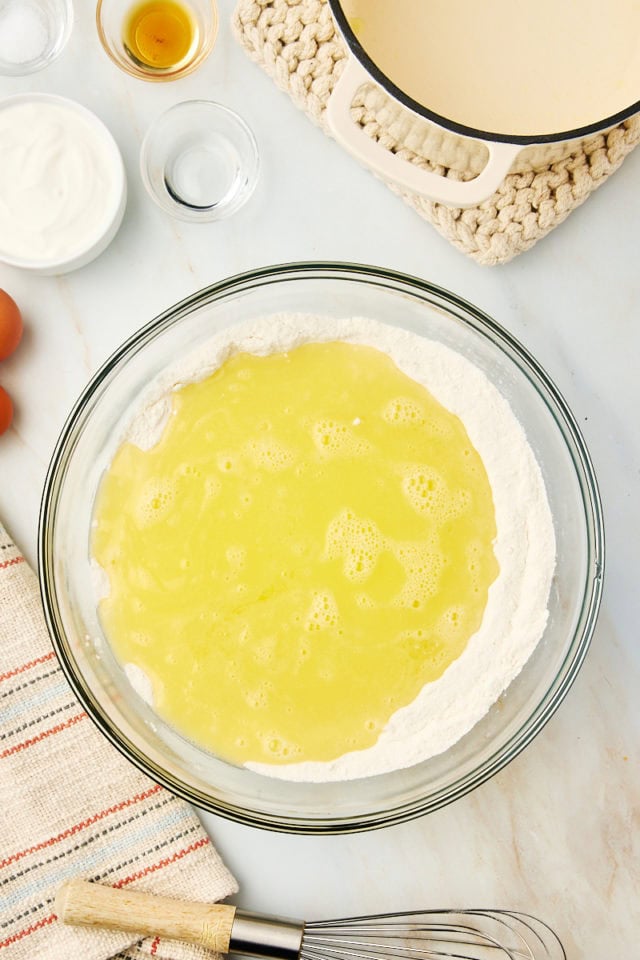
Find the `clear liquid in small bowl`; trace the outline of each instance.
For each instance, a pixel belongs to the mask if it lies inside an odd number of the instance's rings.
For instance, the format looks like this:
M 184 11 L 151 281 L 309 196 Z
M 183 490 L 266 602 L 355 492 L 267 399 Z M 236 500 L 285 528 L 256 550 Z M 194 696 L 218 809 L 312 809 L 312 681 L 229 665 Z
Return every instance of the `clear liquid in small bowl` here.
M 251 131 L 244 121 L 229 108 L 211 101 L 185 101 L 175 105 L 158 118 L 149 129 L 141 147 L 141 170 L 144 183 L 156 203 L 172 216 L 189 221 L 217 220 L 230 215 L 241 207 L 252 193 L 258 177 L 259 163 L 257 144 Z
M 236 150 L 228 140 L 204 133 L 201 137 L 194 137 L 177 144 L 169 156 L 165 168 L 164 181 L 167 192 L 174 201 L 193 210 L 211 210 L 226 203 L 238 190 L 240 180 L 243 176 L 242 164 Z

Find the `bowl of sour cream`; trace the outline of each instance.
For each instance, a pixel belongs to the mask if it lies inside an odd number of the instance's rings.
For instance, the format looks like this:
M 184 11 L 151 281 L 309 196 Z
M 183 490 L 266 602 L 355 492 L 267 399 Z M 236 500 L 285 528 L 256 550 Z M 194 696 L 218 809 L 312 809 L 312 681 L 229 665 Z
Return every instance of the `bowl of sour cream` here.
M 44 275 L 62 274 L 83 266 L 99 255 L 113 239 L 121 223 L 126 204 L 126 177 L 119 148 L 105 125 L 89 110 L 72 100 L 49 94 L 33 93 L 9 97 L 0 103 L 0 261 Z

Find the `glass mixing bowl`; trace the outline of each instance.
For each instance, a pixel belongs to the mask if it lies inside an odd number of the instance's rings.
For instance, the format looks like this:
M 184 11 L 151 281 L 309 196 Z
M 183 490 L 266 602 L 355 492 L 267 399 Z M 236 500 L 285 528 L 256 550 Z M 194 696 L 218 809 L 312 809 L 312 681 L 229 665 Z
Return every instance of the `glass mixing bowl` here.
M 215 284 L 186 299 L 143 327 L 118 349 L 93 378 L 73 409 L 56 447 L 46 481 L 39 530 L 39 567 L 46 620 L 66 676 L 92 719 L 113 744 L 150 777 L 200 807 L 244 823 L 287 832 L 332 833 L 362 830 L 396 823 L 434 810 L 473 790 L 512 760 L 544 726 L 568 691 L 587 652 L 600 603 L 603 567 L 603 525 L 597 486 L 586 447 L 567 405 L 542 368 L 510 334 L 484 313 L 447 291 L 400 273 L 361 265 L 302 263 L 258 269 Z M 557 562 L 550 598 L 550 614 L 545 633 L 525 668 L 483 719 L 448 751 L 407 769 L 360 780 L 322 784 L 297 783 L 266 777 L 224 762 L 192 744 L 166 725 L 132 689 L 103 635 L 95 607 L 89 551 L 93 498 L 115 440 L 129 411 L 146 385 L 179 355 L 193 350 L 222 328 L 244 320 L 283 312 L 298 312 L 337 316 L 369 316 L 445 343 L 473 361 L 503 393 L 525 430 L 545 478 L 557 538 Z

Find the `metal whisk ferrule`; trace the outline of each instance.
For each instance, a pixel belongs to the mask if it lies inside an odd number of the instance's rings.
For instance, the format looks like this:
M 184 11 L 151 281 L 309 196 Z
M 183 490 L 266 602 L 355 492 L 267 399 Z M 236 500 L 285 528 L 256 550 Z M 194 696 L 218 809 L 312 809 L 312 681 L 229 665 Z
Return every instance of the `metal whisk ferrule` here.
M 229 945 L 229 953 L 275 960 L 298 960 L 301 952 L 304 928 L 304 923 L 280 917 L 257 914 L 236 909 L 232 926 Z

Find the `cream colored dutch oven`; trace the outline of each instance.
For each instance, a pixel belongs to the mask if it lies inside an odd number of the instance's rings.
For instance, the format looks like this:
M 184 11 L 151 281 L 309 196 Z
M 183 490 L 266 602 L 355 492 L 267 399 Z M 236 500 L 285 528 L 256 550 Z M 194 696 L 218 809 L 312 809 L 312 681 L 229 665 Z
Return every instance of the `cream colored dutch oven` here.
M 585 139 L 609 129 L 640 110 L 640 2 L 634 0 L 538 0 L 532 5 L 508 0 L 329 0 L 333 15 L 350 51 L 347 61 L 328 103 L 327 120 L 331 133 L 351 153 L 385 179 L 435 201 L 457 207 L 472 206 L 491 196 L 508 173 L 542 169 L 574 152 Z M 350 117 L 354 97 L 365 84 L 365 104 L 396 140 L 433 162 L 474 177 L 466 180 L 448 179 L 399 157 L 372 138 Z

